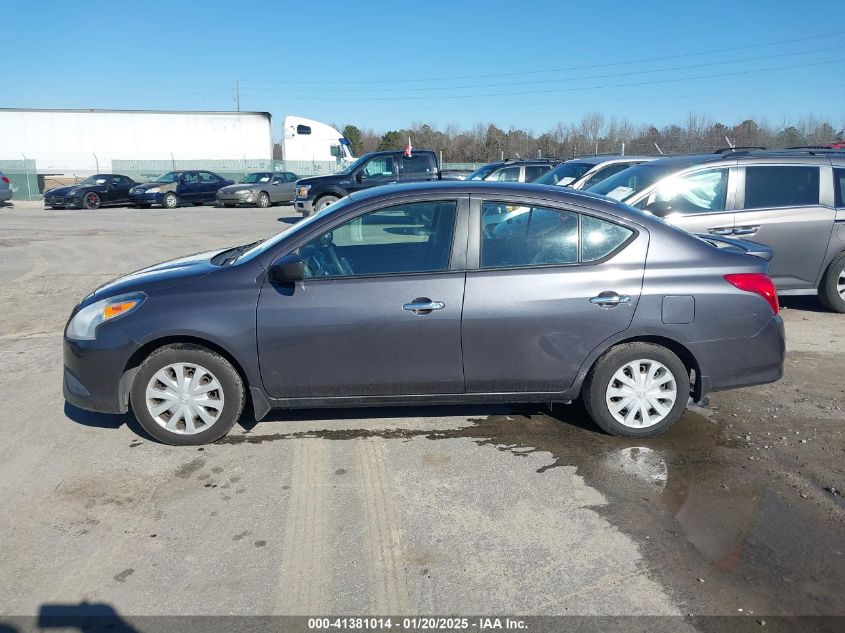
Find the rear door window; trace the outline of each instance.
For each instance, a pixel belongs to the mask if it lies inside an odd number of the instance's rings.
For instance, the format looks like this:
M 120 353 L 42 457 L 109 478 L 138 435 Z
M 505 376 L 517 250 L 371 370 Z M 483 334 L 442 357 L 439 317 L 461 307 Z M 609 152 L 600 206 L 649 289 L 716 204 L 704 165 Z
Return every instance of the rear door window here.
M 834 204 L 837 209 L 845 208 L 845 168 L 834 168 L 834 175 L 835 200 Z
M 811 206 L 819 204 L 819 167 L 781 165 L 783 166 L 750 166 L 745 168 L 745 198 L 744 209 L 769 208 L 799 206 Z
M 435 172 L 433 157 L 429 154 L 418 154 L 410 156 L 403 156 L 401 160 L 402 168 L 402 173 L 406 175 L 413 175 L 430 174 Z
M 534 182 L 538 178 L 544 174 L 551 169 L 551 165 L 525 165 L 525 182 Z
M 510 166 L 501 169 L 494 173 L 491 177 L 486 178 L 491 181 L 508 182 L 519 182 L 521 166 Z
M 728 178 L 728 168 L 716 168 L 698 171 L 666 179 L 637 206 L 660 215 L 666 215 L 671 213 L 688 214 L 719 212 L 726 209 Z

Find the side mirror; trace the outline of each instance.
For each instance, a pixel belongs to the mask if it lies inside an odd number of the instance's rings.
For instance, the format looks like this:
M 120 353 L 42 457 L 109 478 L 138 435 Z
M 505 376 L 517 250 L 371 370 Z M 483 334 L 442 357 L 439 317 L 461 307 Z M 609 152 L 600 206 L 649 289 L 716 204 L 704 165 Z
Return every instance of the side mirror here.
M 363 170 L 361 170 L 356 173 L 355 178 L 358 183 L 361 183 L 366 177 L 366 175 Z
M 304 276 L 304 265 L 302 260 L 297 253 L 290 253 L 275 261 L 271 266 L 269 272 L 271 281 L 282 283 L 290 283 L 303 280 Z
M 644 210 L 649 212 L 658 217 L 664 217 L 673 211 L 672 203 L 668 201 L 656 201 L 646 206 Z

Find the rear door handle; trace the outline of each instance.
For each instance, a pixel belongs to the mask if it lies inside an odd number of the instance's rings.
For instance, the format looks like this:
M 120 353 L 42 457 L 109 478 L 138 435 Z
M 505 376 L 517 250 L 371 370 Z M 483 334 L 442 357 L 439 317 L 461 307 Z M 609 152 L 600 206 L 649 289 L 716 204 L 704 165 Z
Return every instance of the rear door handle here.
M 734 234 L 734 228 L 716 228 L 708 229 L 708 233 L 715 235 L 726 236 Z
M 445 303 L 441 301 L 433 301 L 426 297 L 421 297 L 403 305 L 403 310 L 409 311 L 415 314 L 420 315 L 428 314 L 435 310 L 441 310 L 445 308 Z
M 620 295 L 611 291 L 605 291 L 590 299 L 590 303 L 597 305 L 603 308 L 610 308 L 615 307 L 620 304 L 625 304 L 630 303 L 631 299 L 630 295 Z

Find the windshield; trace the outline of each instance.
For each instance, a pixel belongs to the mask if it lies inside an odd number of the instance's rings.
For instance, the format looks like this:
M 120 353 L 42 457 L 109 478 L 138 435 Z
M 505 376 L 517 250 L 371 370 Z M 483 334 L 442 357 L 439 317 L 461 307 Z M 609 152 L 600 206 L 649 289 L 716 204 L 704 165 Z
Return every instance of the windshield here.
M 617 200 L 624 200 L 654 183 L 671 171 L 670 169 L 657 167 L 648 163 L 644 163 L 626 169 L 586 189 L 589 192 L 607 196 Z
M 493 164 L 494 165 L 486 165 L 481 167 L 466 177 L 465 180 L 482 180 L 497 168 L 497 165 Z
M 163 183 L 169 183 L 176 182 L 179 178 L 181 176 L 181 172 L 168 172 L 154 179 L 152 182 Z
M 366 162 L 369 158 L 368 156 L 362 156 L 347 166 L 342 170 L 338 173 L 342 175 L 348 175 L 357 169 Z
M 271 178 L 271 174 L 267 173 L 253 173 L 244 177 L 240 182 L 245 184 L 248 183 L 269 182 Z
M 287 229 L 259 243 L 250 249 L 243 252 L 237 259 L 237 261 L 247 261 L 273 248 L 283 240 L 289 238 L 330 214 L 341 209 L 351 203 L 351 198 L 347 196 L 332 204 L 323 208 L 322 210 L 315 214 L 298 222 Z
M 103 176 L 95 175 L 96 176 L 91 176 L 81 181 L 78 185 L 92 185 L 105 184 L 107 179 Z
M 566 186 L 570 184 L 585 174 L 593 165 L 589 163 L 566 162 L 553 169 L 534 181 L 535 183 L 542 184 Z

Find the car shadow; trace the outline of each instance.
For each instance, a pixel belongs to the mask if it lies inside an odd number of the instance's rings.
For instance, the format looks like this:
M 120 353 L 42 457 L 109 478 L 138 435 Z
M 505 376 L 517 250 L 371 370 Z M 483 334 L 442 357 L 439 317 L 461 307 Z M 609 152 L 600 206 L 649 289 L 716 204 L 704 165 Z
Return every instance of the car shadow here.
M 277 221 L 284 223 L 293 225 L 300 221 L 303 218 L 292 216 L 284 216 L 277 218 Z
M 778 297 L 779 304 L 782 308 L 821 313 L 833 313 L 823 306 L 816 295 L 799 295 L 797 296 L 782 296 Z
M 145 439 L 155 441 L 151 436 L 149 436 L 137 422 L 132 414 L 128 412 L 123 414 L 108 414 L 93 412 L 81 409 L 65 401 L 64 406 L 64 415 L 73 422 L 80 425 L 95 428 L 116 430 L 125 425 L 134 433 Z
M 89 603 L 84 601 L 76 604 L 41 604 L 37 619 L 38 630 L 59 629 L 73 631 L 88 632 L 99 631 L 113 633 L 134 633 L 139 630 L 128 621 L 111 605 L 107 603 Z M 129 570 L 130 574 L 135 571 Z

